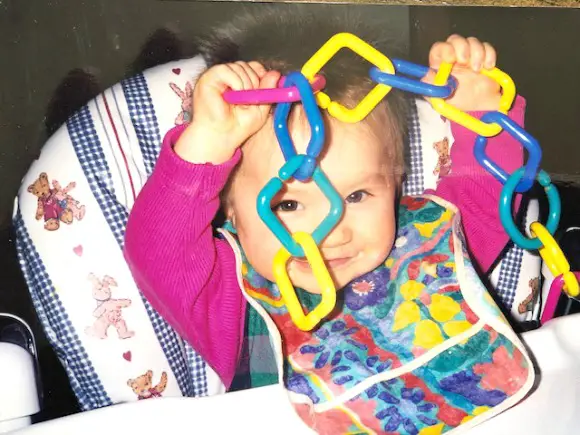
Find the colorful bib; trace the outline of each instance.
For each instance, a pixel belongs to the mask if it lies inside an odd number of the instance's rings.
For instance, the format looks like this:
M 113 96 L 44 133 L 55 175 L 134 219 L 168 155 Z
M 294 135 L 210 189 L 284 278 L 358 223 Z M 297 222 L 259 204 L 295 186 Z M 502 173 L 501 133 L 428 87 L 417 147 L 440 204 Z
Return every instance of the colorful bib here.
M 479 279 L 467 255 L 459 214 L 454 206 L 436 197 L 403 197 L 399 212 L 399 229 L 393 250 L 387 260 L 376 269 L 354 280 L 340 292 L 339 301 L 343 307 L 336 316 L 326 320 L 315 331 L 303 332 L 294 326 L 281 300 L 277 286 L 258 275 L 247 261 L 237 242 L 229 233 L 225 234 L 238 256 L 240 285 L 249 302 L 263 318 L 268 327 L 281 379 L 297 412 L 307 425 L 320 434 L 382 433 L 408 435 L 427 435 L 456 433 L 480 423 L 517 403 L 530 391 L 534 381 L 534 370 L 529 356 Z M 309 305 L 316 303 L 309 294 Z

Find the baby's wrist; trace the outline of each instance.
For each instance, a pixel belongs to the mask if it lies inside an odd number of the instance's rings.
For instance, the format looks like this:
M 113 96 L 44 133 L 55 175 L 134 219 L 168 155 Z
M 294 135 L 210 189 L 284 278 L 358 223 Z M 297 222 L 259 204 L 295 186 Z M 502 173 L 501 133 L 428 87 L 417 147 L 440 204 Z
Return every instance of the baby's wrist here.
M 176 154 L 184 160 L 194 164 L 204 164 L 208 163 L 218 165 L 225 163 L 231 159 L 239 145 L 231 144 L 231 136 L 206 128 L 201 128 L 194 123 L 186 128 L 173 147 Z
M 497 93 L 498 94 L 493 94 L 482 96 L 475 98 L 473 102 L 466 109 L 466 111 L 471 112 L 479 112 L 498 111 L 500 106 L 501 94 Z

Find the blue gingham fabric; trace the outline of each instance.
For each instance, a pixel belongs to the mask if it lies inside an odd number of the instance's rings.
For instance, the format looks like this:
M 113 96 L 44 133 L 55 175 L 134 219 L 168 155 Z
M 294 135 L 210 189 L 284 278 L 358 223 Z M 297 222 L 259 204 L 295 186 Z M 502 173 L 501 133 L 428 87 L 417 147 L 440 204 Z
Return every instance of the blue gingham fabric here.
M 192 82 L 206 66 L 200 57 L 156 67 L 122 82 L 104 92 L 71 117 L 44 146 L 40 157 L 31 167 L 24 179 L 18 196 L 14 219 L 20 263 L 36 310 L 49 340 L 66 370 L 72 387 L 82 408 L 87 410 L 156 396 L 204 396 L 222 393 L 226 390 L 216 374 L 202 359 L 163 319 L 140 294 L 122 255 L 123 237 L 128 215 L 137 195 L 154 168 L 163 135 L 175 125 L 190 119 Z M 417 100 L 410 111 L 410 172 L 404 187 L 406 194 L 419 194 L 434 184 L 433 170 L 438 158 L 432 144 L 447 136 L 452 146 L 449 128 L 426 102 Z M 522 282 L 522 256 L 509 256 L 497 267 L 496 282 L 504 292 L 513 291 L 513 281 Z M 539 264 L 528 268 L 533 276 L 539 274 Z M 510 302 L 515 306 L 520 303 L 517 293 Z
M 491 274 L 490 279 L 499 301 L 511 315 L 515 321 L 520 322 L 538 320 L 541 312 L 541 308 L 545 297 L 542 287 L 542 264 L 541 257 L 536 252 L 523 249 L 510 242 L 501 260 Z M 539 219 L 539 204 L 537 199 L 530 199 L 520 230 L 525 233 L 528 237 L 532 237 L 529 228 L 531 223 Z
M 507 252 L 502 262 L 498 281 L 496 289 L 499 296 L 504 306 L 510 309 L 513 305 L 520 273 L 523 254 L 523 249 L 515 245 L 513 245 Z
M 91 409 L 112 404 L 111 400 L 103 386 L 96 372 L 86 351 L 80 342 L 79 338 L 63 304 L 58 298 L 54 297 L 55 289 L 40 256 L 36 250 L 23 222 L 22 216 L 18 213 L 15 218 L 17 247 L 19 254 L 19 260 L 25 279 L 30 287 L 38 290 L 33 299 L 34 307 L 43 325 L 50 325 L 46 328 L 48 337 L 58 357 L 66 360 L 71 369 L 69 372 L 71 384 L 77 394 L 77 399 L 83 409 Z
M 122 82 L 123 91 L 131 117 L 131 122 L 135 127 L 135 133 L 139 142 L 146 170 L 149 175 L 152 171 L 159 152 L 160 142 L 162 139 L 160 132 L 152 99 L 148 91 L 146 80 L 144 75 L 140 74 Z
M 408 150 L 408 161 L 406 162 L 408 166 L 408 172 L 403 187 L 403 195 L 420 195 L 425 191 L 424 182 L 423 157 L 422 151 L 423 143 L 421 133 L 421 128 L 419 120 L 419 114 L 417 108 L 417 103 L 415 99 L 410 99 L 409 104 L 408 129 L 409 131 L 408 135 L 409 139 Z
M 66 370 L 72 387 L 84 411 L 113 404 L 158 396 L 206 396 L 226 392 L 217 375 L 203 360 L 164 320 L 141 295 L 133 280 L 122 254 L 125 225 L 135 198 L 154 168 L 163 135 L 176 124 L 177 117 L 188 107 L 192 79 L 198 76 L 205 66 L 199 57 L 154 68 L 110 88 L 74 114 L 44 146 L 40 157 L 31 167 L 24 179 L 18 196 L 14 222 L 16 229 L 19 260 L 37 312 L 50 342 Z
M 128 212 L 125 206 L 116 200 L 114 193 L 115 188 L 107 159 L 103 151 L 93 120 L 89 107 L 85 106 L 70 118 L 66 124 L 69 137 L 81 168 L 100 208 L 117 242 L 122 246 L 125 226 L 128 216 Z

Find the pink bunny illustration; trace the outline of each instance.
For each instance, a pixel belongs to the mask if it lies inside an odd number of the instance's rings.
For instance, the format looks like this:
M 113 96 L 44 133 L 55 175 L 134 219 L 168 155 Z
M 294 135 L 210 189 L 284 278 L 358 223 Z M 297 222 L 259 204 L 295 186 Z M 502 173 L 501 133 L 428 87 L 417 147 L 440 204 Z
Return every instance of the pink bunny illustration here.
M 187 122 L 191 121 L 193 90 L 191 82 L 187 82 L 183 91 L 174 83 L 168 84 L 178 97 L 182 100 L 181 107 L 181 111 L 178 115 L 175 120 L 175 125 L 181 125 Z
M 74 199 L 68 192 L 76 187 L 76 182 L 70 182 L 64 189 L 57 180 L 53 179 L 52 183 L 54 194 L 54 196 L 58 201 L 60 205 L 63 209 L 69 209 L 72 213 L 73 217 L 78 220 L 82 220 L 85 214 L 85 206 L 80 204 L 80 202 Z
M 95 275 L 91 273 L 88 278 L 93 283 L 93 289 L 92 293 L 93 297 L 97 302 L 97 308 L 93 311 L 93 315 L 96 319 L 92 326 L 85 328 L 85 333 L 91 336 L 101 339 L 107 338 L 107 330 L 112 326 L 117 330 L 118 338 L 123 339 L 133 337 L 135 333 L 127 329 L 126 323 L 122 316 L 122 309 L 131 305 L 131 299 L 115 299 L 111 298 L 111 287 L 117 287 L 116 281 L 112 278 L 105 275 L 101 281 Z

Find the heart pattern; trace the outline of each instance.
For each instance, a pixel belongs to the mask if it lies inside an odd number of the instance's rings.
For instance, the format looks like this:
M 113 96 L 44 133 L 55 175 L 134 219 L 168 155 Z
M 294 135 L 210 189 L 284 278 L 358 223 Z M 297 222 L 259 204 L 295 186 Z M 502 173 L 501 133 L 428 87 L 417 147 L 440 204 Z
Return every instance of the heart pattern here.
M 174 74 L 179 75 L 181 72 L 181 68 L 173 68 L 172 71 Z
M 128 352 L 124 352 L 122 356 L 126 361 L 131 362 L 132 356 L 132 355 L 131 351 L 126 351 Z
M 83 254 L 83 246 L 81 245 L 79 245 L 73 248 L 73 252 L 78 256 L 81 257 Z

